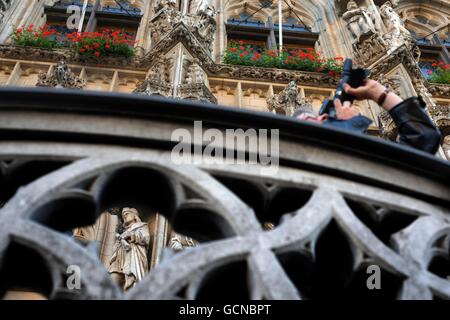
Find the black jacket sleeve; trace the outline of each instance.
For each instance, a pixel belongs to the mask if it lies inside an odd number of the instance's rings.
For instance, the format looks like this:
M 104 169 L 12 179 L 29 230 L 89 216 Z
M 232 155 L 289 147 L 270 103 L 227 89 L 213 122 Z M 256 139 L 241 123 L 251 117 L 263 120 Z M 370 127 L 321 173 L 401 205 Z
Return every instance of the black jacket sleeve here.
M 414 97 L 405 100 L 393 108 L 389 112 L 395 123 L 398 129 L 398 133 L 400 138 L 400 143 L 434 154 L 438 150 L 441 139 L 441 134 L 425 111 L 425 103 L 421 97 Z

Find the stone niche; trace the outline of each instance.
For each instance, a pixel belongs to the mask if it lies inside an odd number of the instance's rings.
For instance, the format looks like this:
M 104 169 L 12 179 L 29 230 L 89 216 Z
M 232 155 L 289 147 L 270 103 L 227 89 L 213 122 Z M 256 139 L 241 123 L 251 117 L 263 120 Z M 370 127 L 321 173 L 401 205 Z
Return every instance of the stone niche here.
M 128 207 L 120 208 L 116 207 L 107 210 L 98 219 L 94 225 L 75 229 L 72 234 L 75 240 L 85 245 L 92 243 L 97 243 L 99 259 L 119 286 L 125 291 L 129 290 L 137 283 L 145 277 L 149 270 L 156 267 L 163 257 L 164 251 L 175 252 L 179 252 L 187 248 L 197 246 L 198 242 L 191 238 L 179 234 L 174 231 L 167 220 L 161 215 L 155 212 L 149 213 L 136 208 Z

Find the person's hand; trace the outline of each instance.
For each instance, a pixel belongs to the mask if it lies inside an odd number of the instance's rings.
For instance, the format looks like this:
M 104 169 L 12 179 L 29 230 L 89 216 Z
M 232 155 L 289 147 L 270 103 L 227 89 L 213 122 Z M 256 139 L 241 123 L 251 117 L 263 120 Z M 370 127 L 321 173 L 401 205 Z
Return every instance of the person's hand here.
M 322 123 L 328 119 L 328 114 L 325 114 L 318 116 L 306 113 L 301 113 L 297 118 L 297 119 L 305 121 L 313 122 L 318 123 Z
M 386 87 L 374 80 L 369 79 L 364 82 L 363 86 L 357 88 L 353 88 L 347 84 L 344 85 L 345 92 L 354 96 L 359 100 L 363 100 L 368 99 L 378 102 L 382 94 L 386 91 Z M 390 110 L 403 101 L 401 97 L 394 93 L 395 92 L 390 91 L 387 95 L 383 103 L 379 106 L 388 111 Z
M 136 235 L 132 234 L 131 234 L 128 241 L 130 243 L 135 243 L 137 242 Z
M 356 97 L 357 100 L 364 100 L 368 99 L 372 100 L 376 102 L 384 91 L 386 90 L 386 87 L 374 80 L 369 79 L 364 82 L 364 84 L 357 88 L 352 88 L 349 84 L 344 84 L 344 88 L 345 92 L 352 95 Z
M 347 120 L 359 115 L 360 113 L 359 109 L 356 107 L 352 105 L 350 101 L 345 101 L 343 105 L 339 99 L 335 99 L 334 102 L 334 107 L 335 105 L 337 119 L 342 120 Z

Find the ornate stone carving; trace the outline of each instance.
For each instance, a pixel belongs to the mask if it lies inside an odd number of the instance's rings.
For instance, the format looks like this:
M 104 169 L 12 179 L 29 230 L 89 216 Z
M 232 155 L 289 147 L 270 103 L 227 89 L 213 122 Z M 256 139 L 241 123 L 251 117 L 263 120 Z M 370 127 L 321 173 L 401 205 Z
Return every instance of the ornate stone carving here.
M 142 280 L 145 275 L 148 271 L 148 259 L 147 254 L 150 241 L 150 236 L 147 224 L 141 221 L 138 210 L 131 208 L 123 208 L 122 213 L 123 224 L 120 226 L 124 229 L 121 232 L 116 234 L 116 241 L 113 255 L 111 258 L 108 271 L 116 282 L 125 290 L 132 288 L 138 281 Z
M 389 113 L 388 111 L 383 110 L 378 116 L 379 122 L 380 136 L 385 139 L 389 140 L 394 141 L 397 135 L 397 128 L 392 118 Z
M 401 89 L 402 83 L 404 80 L 401 76 L 397 75 L 387 77 L 383 74 L 381 74 L 375 79 L 378 81 L 383 85 L 388 88 L 392 91 L 396 93 L 397 95 L 401 96 Z
M 181 21 L 182 17 L 180 12 L 170 8 L 171 7 L 165 7 L 160 10 L 149 22 L 149 28 L 151 33 L 151 37 L 153 46 L 155 45 L 166 35 L 173 29 L 173 26 Z
M 170 59 L 164 58 L 158 58 L 155 63 L 150 70 L 150 74 L 148 78 L 141 82 L 133 92 L 138 94 L 149 95 L 172 96 L 173 92 L 173 87 L 170 81 L 170 75 L 171 63 Z
M 348 30 L 349 30 L 354 42 L 359 42 L 360 37 L 367 34 L 376 32 L 375 24 L 373 14 L 364 7 L 359 7 L 357 3 L 353 0 L 348 2 L 347 7 L 347 11 L 343 14 L 342 18 L 346 21 Z
M 381 74 L 386 74 L 400 64 L 403 65 L 413 81 L 414 89 L 419 93 L 421 92 L 426 81 L 417 63 L 411 53 L 406 46 L 407 45 L 403 45 L 388 55 L 378 62 L 371 70 L 371 77 L 375 78 L 379 78 Z
M 428 88 L 429 92 L 435 96 L 440 97 L 446 98 L 450 98 L 450 85 L 440 84 L 428 84 Z
M 169 246 L 175 251 L 181 251 L 185 249 L 194 247 L 198 245 L 198 242 L 193 239 L 190 237 L 186 237 L 174 232 L 173 232 L 171 236 L 171 238 Z
M 214 35 L 217 27 L 215 17 L 216 13 L 213 7 L 204 2 L 203 1 L 204 5 L 198 10 L 198 17 L 194 26 L 194 34 L 198 35 L 202 42 L 204 42 L 206 48 L 207 48 L 211 53 L 213 49 Z
M 230 77 L 238 79 L 246 79 L 285 83 L 292 81 L 306 85 L 317 86 L 332 88 L 336 87 L 338 83 L 338 79 L 325 74 L 301 71 L 269 68 L 233 65 L 218 64 L 214 62 L 209 53 L 200 42 L 182 22 L 173 26 L 173 30 L 159 42 L 144 56 L 140 62 L 140 67 L 144 68 L 148 68 L 155 64 L 155 58 L 173 48 L 177 43 L 181 43 L 186 48 L 195 56 L 201 66 L 209 75 L 217 77 Z
M 203 47 L 207 49 L 209 53 L 212 51 L 214 36 L 216 30 L 215 11 L 211 6 L 205 5 L 194 14 L 185 14 L 183 15 L 178 11 L 170 7 L 166 7 L 160 10 L 151 20 L 149 24 L 149 27 L 151 31 L 152 42 L 154 46 L 156 45 L 174 29 L 174 26 L 180 23 L 184 24 L 200 42 Z
M 441 128 L 446 128 L 450 127 L 450 106 L 448 105 L 429 105 L 427 109 L 434 122 Z
M 360 37 L 358 42 L 354 43 L 353 45 L 358 61 L 361 65 L 368 66 L 385 55 L 389 47 L 389 42 L 387 41 L 386 36 L 379 33 L 371 33 Z
M 169 8 L 170 9 L 175 10 L 176 8 L 177 1 L 175 0 L 157 0 L 155 4 L 155 12 L 157 12 L 165 8 Z
M 69 63 L 79 63 L 85 66 L 92 65 L 98 66 L 100 64 L 106 67 L 110 66 L 117 67 L 119 66 L 139 68 L 139 60 L 132 58 L 108 56 L 103 57 L 99 59 L 95 59 L 76 54 L 69 50 L 65 49 L 52 49 L 52 50 L 41 48 L 24 46 L 10 45 L 0 45 L 0 57 L 22 60 L 24 59 L 34 61 L 48 61 L 55 62 L 62 59 Z
M 305 98 L 301 98 L 299 95 L 297 84 L 292 80 L 285 89 L 281 92 L 272 96 L 267 99 L 267 103 L 269 111 L 274 111 L 277 113 L 292 116 L 297 109 L 302 109 L 306 112 L 314 113 L 313 112 L 311 101 Z
M 4 12 L 6 12 L 11 6 L 11 0 L 0 0 L 0 25 L 2 24 L 4 16 Z
M 380 13 L 383 19 L 385 25 L 387 29 L 386 38 L 389 42 L 390 48 L 396 48 L 404 44 L 411 50 L 416 61 L 418 61 L 420 57 L 420 50 L 417 45 L 415 40 L 410 33 L 406 28 L 403 21 L 400 17 L 394 10 L 391 1 L 388 1 L 380 7 Z
M 194 62 L 189 64 L 184 81 L 178 87 L 178 97 L 184 99 L 190 100 L 194 100 L 206 102 L 217 104 L 217 100 L 206 85 L 205 83 L 206 81 L 203 70 L 201 68 L 198 64 Z
M 84 88 L 86 84 L 85 80 L 81 78 L 76 76 L 69 68 L 64 60 L 60 60 L 53 70 L 50 76 L 43 72 L 40 73 L 36 86 L 45 87 L 68 88 L 76 89 L 80 89 Z

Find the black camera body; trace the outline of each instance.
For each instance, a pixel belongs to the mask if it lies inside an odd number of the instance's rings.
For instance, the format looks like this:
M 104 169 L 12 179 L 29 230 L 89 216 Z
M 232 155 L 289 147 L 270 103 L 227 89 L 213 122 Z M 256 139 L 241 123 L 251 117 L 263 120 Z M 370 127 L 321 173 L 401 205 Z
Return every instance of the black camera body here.
M 343 104 L 345 101 L 349 101 L 352 103 L 356 98 L 355 96 L 348 94 L 344 91 L 344 84 L 346 83 L 350 85 L 351 87 L 356 88 L 362 85 L 369 75 L 369 71 L 367 69 L 359 68 L 353 69 L 353 63 L 351 59 L 346 59 L 344 63 L 343 76 L 336 90 L 335 95 L 333 99 L 326 99 L 323 104 L 319 112 L 320 115 L 327 113 L 331 118 L 336 118 L 336 111 L 334 105 L 334 100 L 339 99 Z

